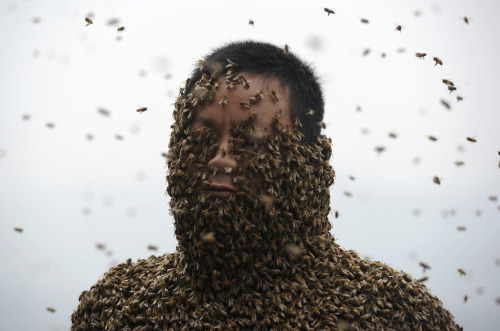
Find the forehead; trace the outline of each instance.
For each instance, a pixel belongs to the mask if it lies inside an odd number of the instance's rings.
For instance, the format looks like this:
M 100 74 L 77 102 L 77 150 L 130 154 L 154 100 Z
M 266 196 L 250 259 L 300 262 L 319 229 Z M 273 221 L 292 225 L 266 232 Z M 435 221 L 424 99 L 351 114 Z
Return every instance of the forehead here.
M 196 111 L 194 117 L 193 125 L 195 129 L 204 126 L 213 126 L 216 128 L 226 126 L 234 126 L 241 123 L 245 123 L 251 114 L 256 117 L 252 124 L 256 127 L 262 129 L 266 128 L 271 129 L 272 124 L 279 110 L 282 110 L 281 121 L 282 125 L 292 127 L 292 122 L 290 112 L 290 106 L 286 91 L 279 80 L 275 78 L 266 78 L 260 75 L 248 73 L 240 73 L 235 76 L 243 75 L 249 83 L 248 89 L 240 82 L 231 89 L 227 89 L 227 84 L 223 76 L 218 81 L 219 85 L 219 89 L 214 89 L 215 97 L 213 101 L 203 103 Z

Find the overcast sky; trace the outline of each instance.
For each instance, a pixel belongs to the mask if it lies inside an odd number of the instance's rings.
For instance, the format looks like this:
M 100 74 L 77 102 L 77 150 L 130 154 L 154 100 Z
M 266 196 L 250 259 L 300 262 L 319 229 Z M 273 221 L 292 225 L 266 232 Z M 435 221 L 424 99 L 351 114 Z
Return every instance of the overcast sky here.
M 332 209 L 339 212 L 339 218 L 332 217 L 333 233 L 341 246 L 419 277 L 428 276 L 426 284 L 466 329 L 500 330 L 500 199 L 500 117 L 498 109 L 500 5 L 499 1 L 260 1 L 124 1 L 0 0 L 0 321 L 6 330 L 67 330 L 81 291 L 89 288 L 109 267 L 130 257 L 134 260 L 175 251 L 176 245 L 166 191 L 166 166 L 161 154 L 167 150 L 174 101 L 180 87 L 200 57 L 226 41 L 249 39 L 261 40 L 284 46 L 313 65 L 321 78 L 326 100 L 325 133 L 334 140 L 332 164 L 337 176 L 332 191 Z M 457 89 L 451 93 L 441 79 L 450 79 Z M 418 262 L 425 262 L 432 268 L 424 273 Z M 135 111 L 141 106 L 149 109 L 141 115 Z M 443 65 L 435 65 L 433 57 L 441 58 Z M 331 16 L 324 12 L 325 6 L 335 11 Z M 85 17 L 90 17 L 94 23 L 86 27 Z M 424 59 L 417 58 L 414 53 L 427 53 Z M 442 185 L 434 184 L 433 177 L 438 176 Z M 459 276 L 458 267 L 466 271 L 466 276 Z M 148 250 L 148 245 L 157 246 L 157 251 Z

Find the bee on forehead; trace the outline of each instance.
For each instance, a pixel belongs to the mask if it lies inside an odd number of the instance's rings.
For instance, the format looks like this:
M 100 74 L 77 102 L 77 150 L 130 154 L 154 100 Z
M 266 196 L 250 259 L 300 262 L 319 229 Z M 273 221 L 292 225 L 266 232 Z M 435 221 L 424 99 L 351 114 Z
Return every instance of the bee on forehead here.
M 329 8 L 324 8 L 324 10 L 328 15 L 329 16 L 331 14 L 335 14 L 335 12 Z
M 257 115 L 257 113 L 255 112 L 253 112 L 249 115 L 248 120 L 250 121 L 254 121 L 256 119 Z
M 427 54 L 425 53 L 415 53 L 415 56 L 418 58 L 424 59 Z
M 219 102 L 218 104 L 221 104 L 223 108 L 224 107 L 226 106 L 228 102 L 227 100 L 227 96 L 223 96 L 223 97 Z
M 93 22 L 91 18 L 87 17 L 86 16 L 85 21 L 87 24 L 86 26 L 91 25 L 89 24 L 93 24 Z
M 272 90 L 271 93 L 273 97 L 273 99 L 276 103 L 277 102 L 280 100 L 280 95 L 274 90 Z
M 435 66 L 439 64 L 440 65 L 444 64 L 443 63 L 442 60 L 437 57 L 433 57 L 433 59 L 436 63 L 435 62 Z
M 242 101 L 239 103 L 241 107 L 242 108 L 250 109 L 251 105 L 249 102 Z

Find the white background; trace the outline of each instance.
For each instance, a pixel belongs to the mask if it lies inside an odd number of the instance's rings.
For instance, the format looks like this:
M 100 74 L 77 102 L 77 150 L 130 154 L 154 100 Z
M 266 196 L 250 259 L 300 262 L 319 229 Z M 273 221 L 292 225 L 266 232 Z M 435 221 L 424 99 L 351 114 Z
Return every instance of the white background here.
M 339 219 L 333 219 L 333 232 L 341 246 L 410 273 L 415 277 L 430 276 L 426 284 L 467 330 L 500 330 L 500 243 L 500 200 L 490 201 L 489 196 L 500 196 L 499 63 L 500 4 L 496 1 L 257 1 L 124 1 L 0 0 L 0 321 L 2 330 L 67 330 L 81 290 L 88 289 L 113 263 L 175 251 L 176 243 L 166 195 L 165 162 L 160 153 L 167 151 L 174 98 L 199 58 L 224 42 L 249 38 L 289 46 L 290 50 L 314 65 L 322 80 L 326 99 L 326 134 L 333 139 L 333 163 L 337 176 L 332 191 L 332 210 L 339 210 Z M 450 95 L 441 79 L 451 79 L 458 90 Z M 424 274 L 418 262 L 425 262 L 432 267 Z M 87 27 L 84 18 L 92 14 L 94 24 Z M 433 56 L 443 59 L 443 66 L 434 66 Z M 112 114 L 106 118 L 97 109 L 105 108 Z M 444 99 L 452 105 L 447 111 L 439 101 Z M 150 243 L 159 247 L 157 253 L 146 249 Z M 415 57 L 416 52 L 428 53 L 424 60 Z M 96 249 L 96 242 L 106 244 L 105 251 Z M 335 15 L 326 15 L 325 6 L 335 10 Z M 137 114 L 138 107 L 148 107 L 147 113 Z M 378 155 L 374 147 L 385 146 L 386 150 Z M 433 184 L 433 176 L 441 177 L 441 185 Z M 111 18 L 119 19 L 118 25 L 107 25 Z M 468 275 L 461 277 L 456 269 L 463 268 Z M 465 137 L 476 137 L 477 143 L 468 142 Z M 466 162 L 461 168 L 453 163 L 458 160 Z M 125 31 L 118 33 L 116 27 L 125 25 Z M 389 131 L 398 134 L 396 139 L 389 138 Z M 458 232 L 456 226 L 466 226 L 466 231 Z M 401 33 L 395 30 L 398 23 L 404 27 Z M 360 18 L 367 18 L 370 24 L 361 24 Z M 14 232 L 14 227 L 24 228 L 23 233 Z M 439 139 L 435 142 L 428 140 L 429 134 Z M 46 307 L 56 308 L 56 313 L 47 312 Z M 465 98 L 458 104 L 455 95 Z

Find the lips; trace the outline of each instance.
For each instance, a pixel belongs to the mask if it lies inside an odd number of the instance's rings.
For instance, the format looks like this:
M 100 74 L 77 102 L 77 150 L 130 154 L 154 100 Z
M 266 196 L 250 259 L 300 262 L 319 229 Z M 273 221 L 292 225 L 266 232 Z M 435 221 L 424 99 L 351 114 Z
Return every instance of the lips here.
M 209 193 L 216 197 L 226 198 L 230 196 L 235 190 L 233 187 L 225 185 L 219 184 L 211 184 L 208 190 Z

